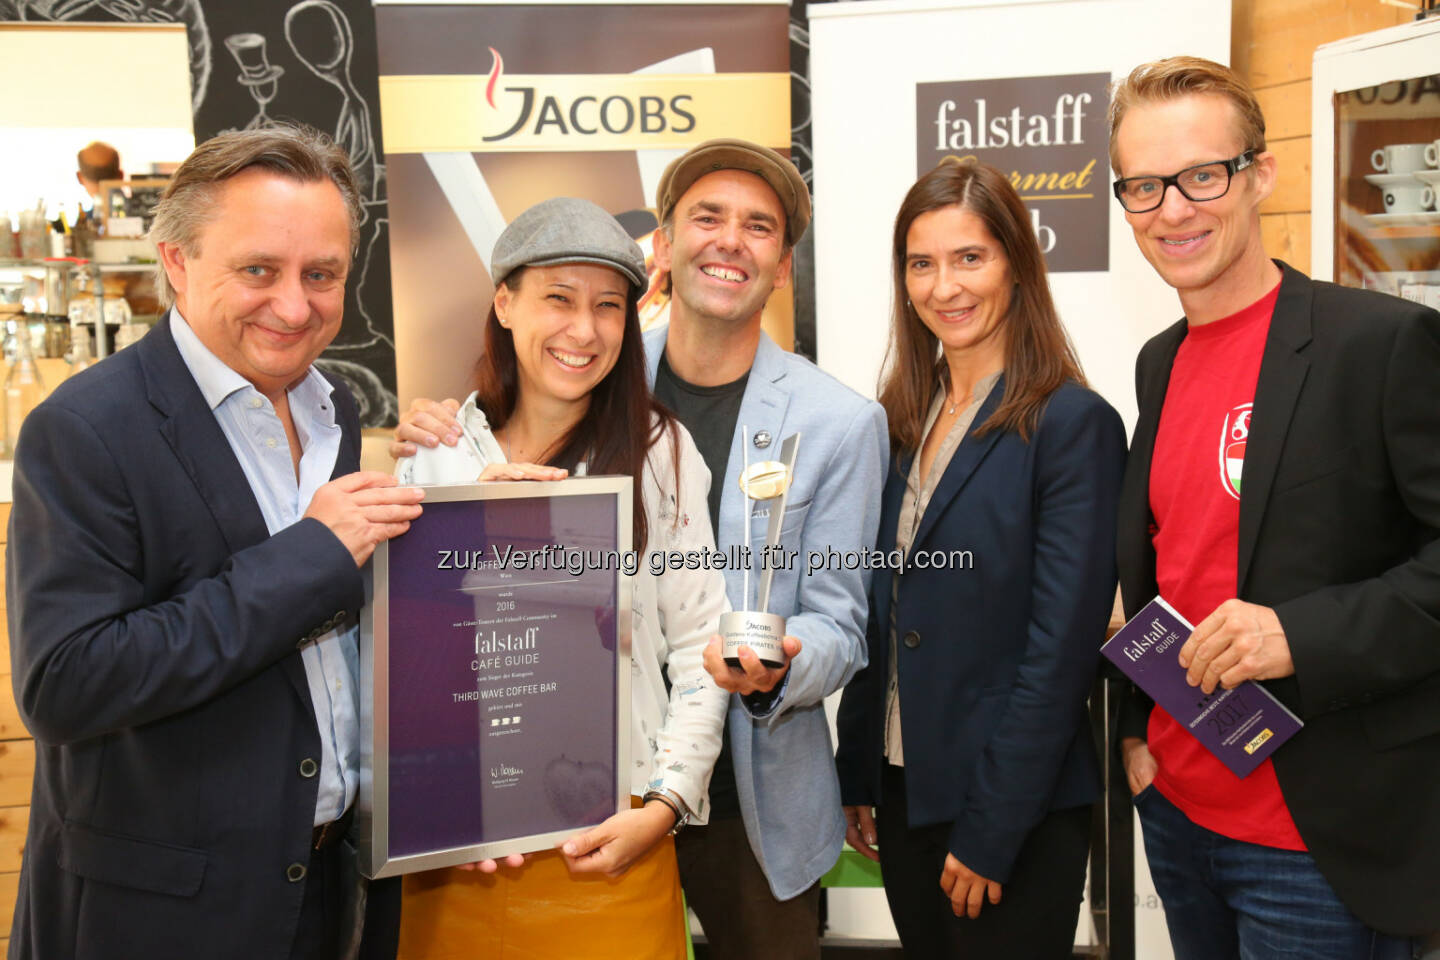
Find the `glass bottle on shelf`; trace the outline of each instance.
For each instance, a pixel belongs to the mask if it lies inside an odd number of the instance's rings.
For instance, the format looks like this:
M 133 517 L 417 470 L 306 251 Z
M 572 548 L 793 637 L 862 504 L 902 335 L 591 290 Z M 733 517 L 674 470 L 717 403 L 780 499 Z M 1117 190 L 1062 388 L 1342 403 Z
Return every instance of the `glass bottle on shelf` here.
M 73 375 L 93 365 L 95 361 L 91 351 L 89 330 L 77 324 L 71 327 L 70 334 L 70 350 L 66 357 L 70 367 L 69 375 Z
M 23 325 L 11 335 L 8 343 L 13 346 L 13 353 L 8 349 L 9 363 L 4 382 L 4 456 L 13 457 L 22 422 L 26 415 L 45 398 L 47 392 L 35 358 L 27 328 Z

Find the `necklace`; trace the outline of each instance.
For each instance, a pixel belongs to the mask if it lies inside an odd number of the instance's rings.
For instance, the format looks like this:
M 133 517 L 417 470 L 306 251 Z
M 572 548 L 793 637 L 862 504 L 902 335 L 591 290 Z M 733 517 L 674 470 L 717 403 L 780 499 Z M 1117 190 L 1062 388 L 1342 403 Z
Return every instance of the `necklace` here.
M 513 431 L 509 429 L 505 429 L 505 434 L 501 442 L 503 446 L 503 450 L 507 463 L 514 463 L 512 448 L 512 443 Z M 496 439 L 500 439 L 498 435 Z
M 954 415 L 959 404 L 959 400 L 951 398 L 947 395 L 947 400 L 950 400 L 949 406 L 947 411 L 947 415 Z

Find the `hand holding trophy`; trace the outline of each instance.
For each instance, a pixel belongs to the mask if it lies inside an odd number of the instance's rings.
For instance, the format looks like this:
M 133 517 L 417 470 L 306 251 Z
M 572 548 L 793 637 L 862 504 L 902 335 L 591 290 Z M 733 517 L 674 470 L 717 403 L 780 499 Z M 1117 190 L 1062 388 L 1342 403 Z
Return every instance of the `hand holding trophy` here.
M 799 433 L 793 434 L 782 443 L 778 460 L 763 461 L 751 464 L 748 459 L 750 435 L 747 427 L 742 426 L 742 448 L 745 458 L 744 468 L 739 478 L 739 485 L 749 500 L 769 502 L 769 515 L 765 545 L 762 554 L 755 609 L 735 611 L 721 615 L 719 625 L 724 661 L 729 667 L 740 668 L 739 648 L 749 646 L 765 666 L 775 669 L 785 666 L 786 660 L 783 644 L 786 618 L 767 612 L 775 568 L 780 565 L 774 560 L 794 471 L 800 437 Z M 744 572 L 742 591 L 747 602 L 750 596 L 750 566 Z

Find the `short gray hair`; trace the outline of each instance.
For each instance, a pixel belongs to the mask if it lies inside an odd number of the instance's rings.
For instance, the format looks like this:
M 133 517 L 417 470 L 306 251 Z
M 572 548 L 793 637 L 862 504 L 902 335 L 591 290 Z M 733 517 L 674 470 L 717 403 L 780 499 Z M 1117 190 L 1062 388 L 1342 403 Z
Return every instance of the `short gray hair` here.
M 327 180 L 338 188 L 348 213 L 351 259 L 356 251 L 363 216 L 357 184 L 347 154 L 326 135 L 308 126 L 282 124 L 267 129 L 236 131 L 221 134 L 197 146 L 175 172 L 156 207 L 148 238 L 154 243 L 172 243 L 189 256 L 198 256 L 198 237 L 213 216 L 219 185 L 248 169 L 260 168 L 304 184 Z M 161 262 L 156 269 L 157 296 L 163 309 L 173 305 L 176 293 Z

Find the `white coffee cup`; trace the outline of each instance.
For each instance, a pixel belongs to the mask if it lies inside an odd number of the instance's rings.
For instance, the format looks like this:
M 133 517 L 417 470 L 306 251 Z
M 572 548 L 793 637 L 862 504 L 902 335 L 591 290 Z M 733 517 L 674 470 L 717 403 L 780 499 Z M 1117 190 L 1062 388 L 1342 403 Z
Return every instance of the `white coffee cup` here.
M 1418 184 L 1411 186 L 1407 185 L 1386 188 L 1383 193 L 1383 197 L 1386 213 L 1418 213 L 1429 209 L 1433 206 L 1435 197 L 1432 188 Z
M 1424 151 L 1424 158 L 1427 166 L 1433 168 L 1440 168 L 1440 139 L 1425 146 Z
M 1428 144 L 1416 143 L 1414 144 L 1391 144 L 1373 151 L 1371 158 L 1372 165 L 1376 171 L 1394 174 L 1408 174 L 1435 165 L 1428 162 L 1428 156 L 1434 151 L 1435 143 Z

